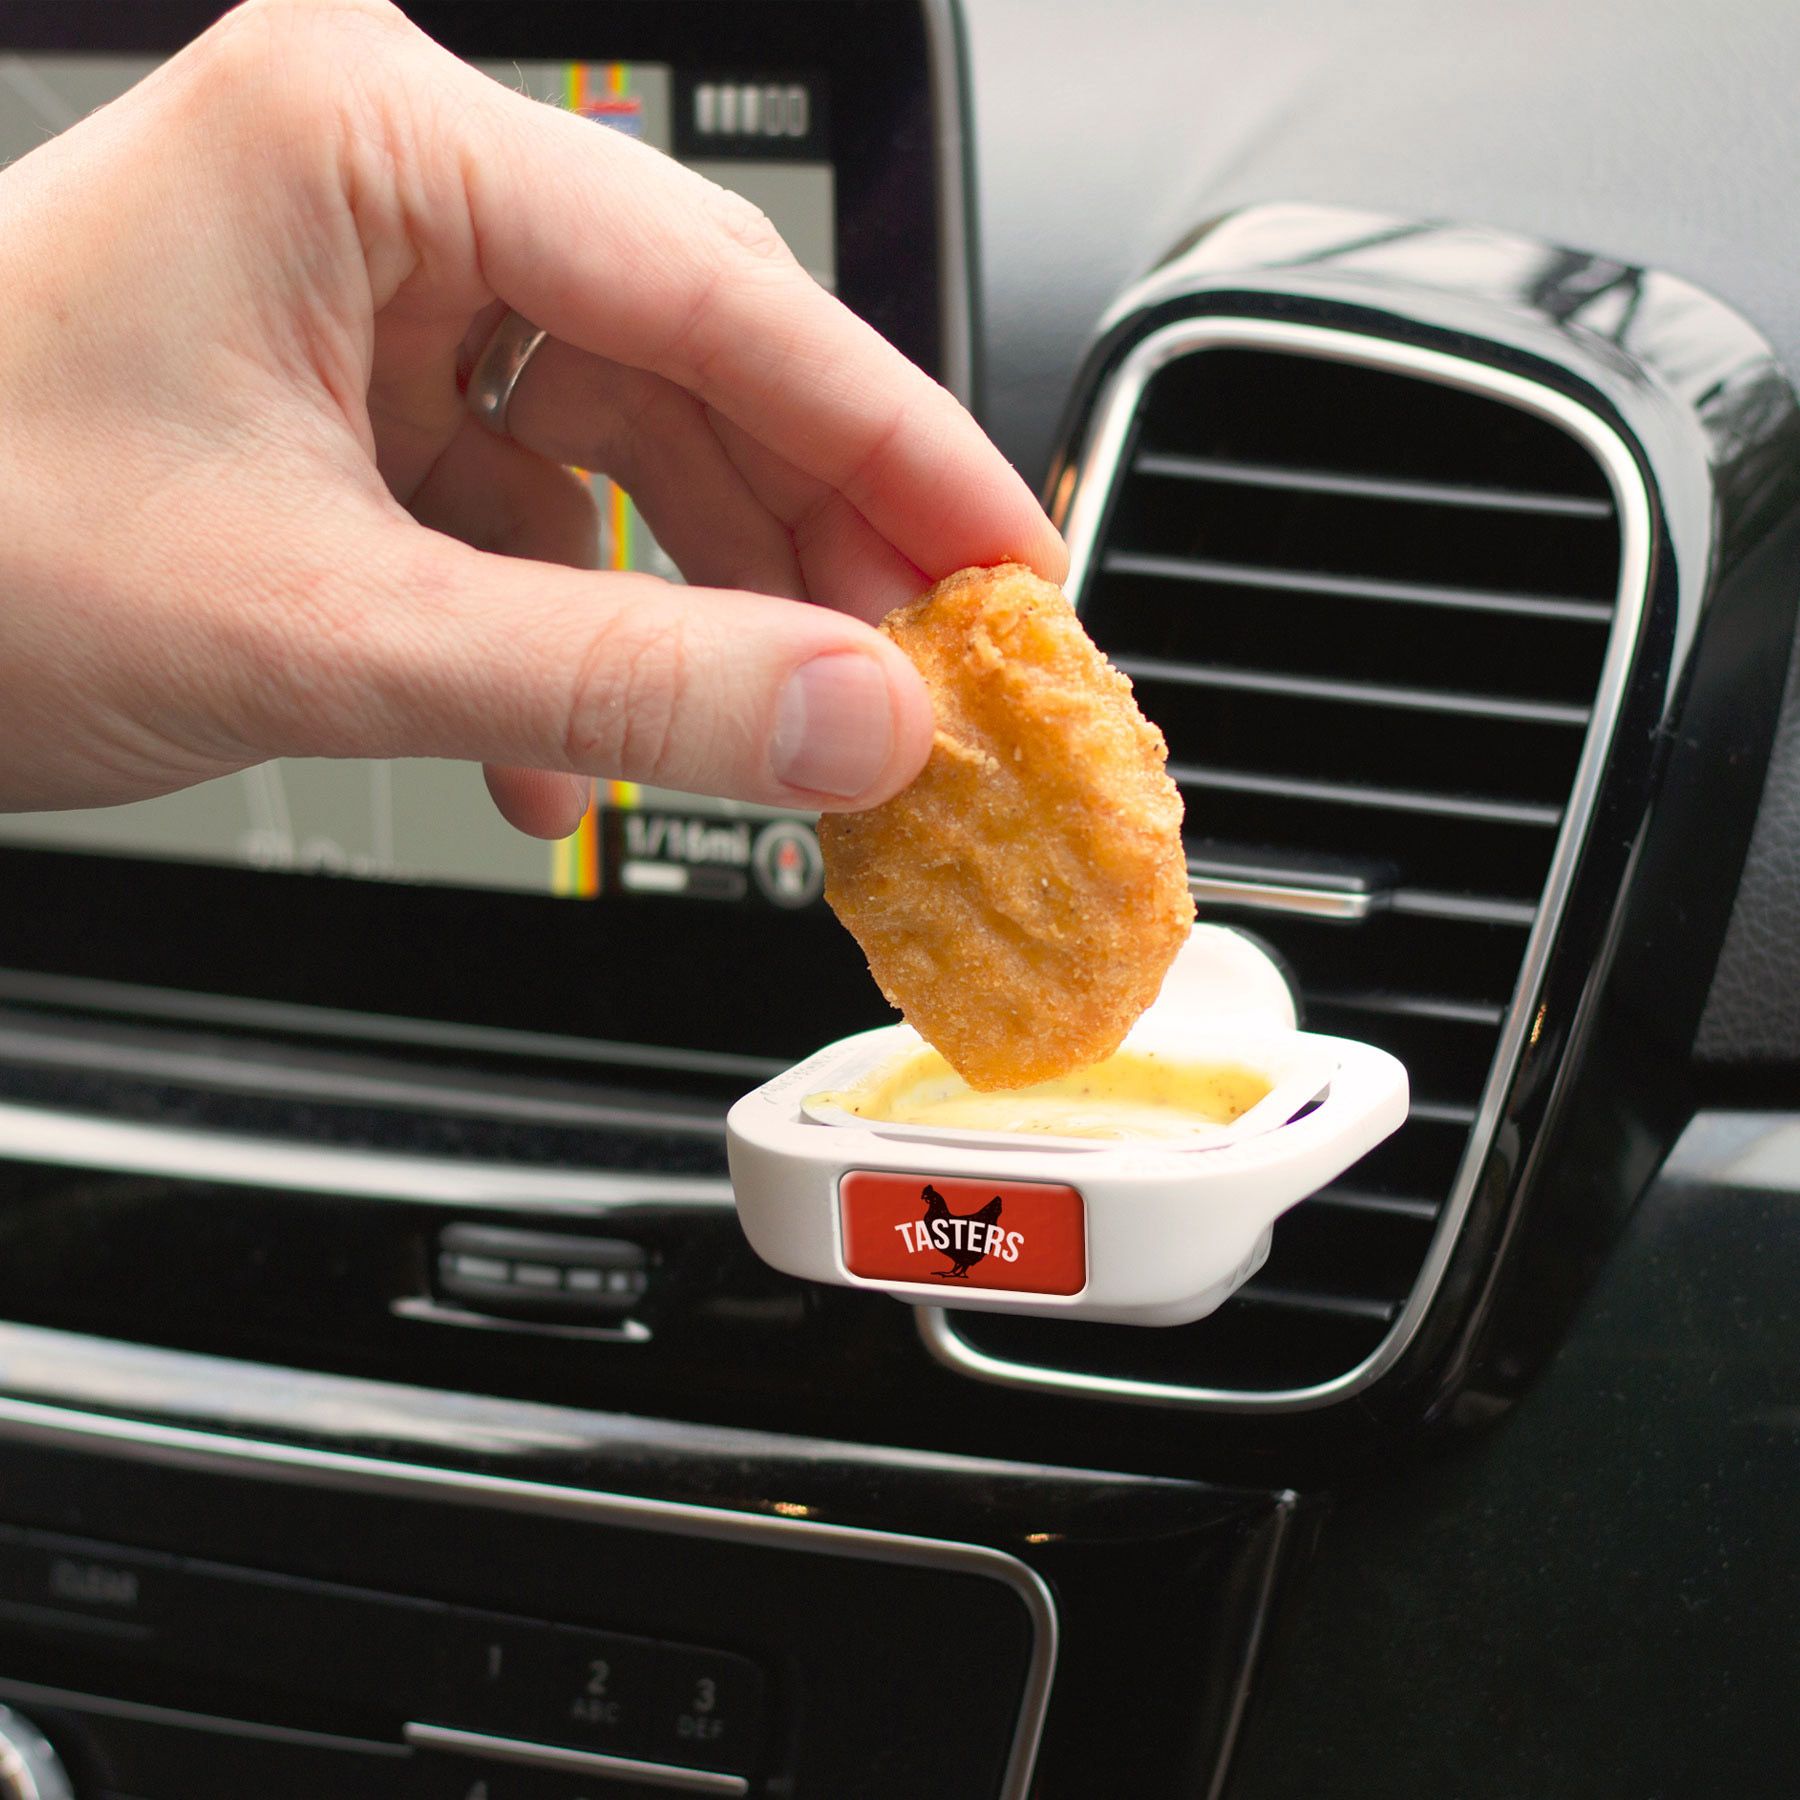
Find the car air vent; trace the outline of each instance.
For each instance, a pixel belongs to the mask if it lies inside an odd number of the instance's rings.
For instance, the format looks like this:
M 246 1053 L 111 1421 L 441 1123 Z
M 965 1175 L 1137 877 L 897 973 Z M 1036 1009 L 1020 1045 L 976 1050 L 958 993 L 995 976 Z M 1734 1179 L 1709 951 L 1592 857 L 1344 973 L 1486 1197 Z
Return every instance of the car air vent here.
M 1307 1026 L 1373 1041 L 1400 1056 L 1413 1076 L 1413 1114 L 1403 1130 L 1330 1189 L 1286 1217 L 1263 1272 L 1212 1318 L 1170 1331 L 1046 1323 L 1012 1316 L 964 1315 L 925 1321 L 933 1348 L 977 1372 L 1205 1403 L 1315 1404 L 1371 1368 L 1453 1236 L 1519 1049 L 1553 910 L 1577 848 L 1603 731 L 1594 729 L 1621 591 L 1622 522 L 1606 467 L 1554 408 L 1523 405 L 1505 376 L 1347 333 L 1213 318 L 1165 328 L 1113 384 L 1111 417 L 1090 440 L 1087 530 L 1071 519 L 1078 599 L 1094 637 L 1133 679 L 1145 711 L 1163 727 L 1186 803 L 1190 869 L 1202 916 L 1250 929 L 1286 959 L 1300 988 Z

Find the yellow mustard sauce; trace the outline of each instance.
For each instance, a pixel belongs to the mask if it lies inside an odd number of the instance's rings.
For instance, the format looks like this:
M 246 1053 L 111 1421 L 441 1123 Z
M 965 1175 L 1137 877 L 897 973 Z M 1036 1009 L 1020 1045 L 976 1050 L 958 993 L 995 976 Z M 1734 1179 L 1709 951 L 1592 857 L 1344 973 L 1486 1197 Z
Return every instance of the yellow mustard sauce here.
M 1180 1062 L 1146 1051 L 1121 1051 L 1100 1063 L 1058 1078 L 1016 1090 L 981 1092 L 971 1089 L 934 1049 L 925 1048 L 881 1066 L 849 1090 L 814 1096 L 814 1101 L 871 1121 L 947 1128 L 1100 1138 L 1176 1136 L 1191 1132 L 1197 1124 L 1227 1125 L 1264 1098 L 1273 1085 L 1266 1076 L 1237 1064 Z

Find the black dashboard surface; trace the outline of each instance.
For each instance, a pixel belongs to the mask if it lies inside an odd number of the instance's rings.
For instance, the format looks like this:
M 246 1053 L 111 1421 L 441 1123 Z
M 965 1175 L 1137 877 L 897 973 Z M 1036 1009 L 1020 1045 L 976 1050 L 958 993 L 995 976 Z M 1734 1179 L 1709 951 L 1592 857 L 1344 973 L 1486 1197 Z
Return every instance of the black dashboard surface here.
M 1529 1794 L 1782 1796 L 1800 1782 L 1800 1758 L 1774 1734 L 1792 1691 L 1800 1633 L 1792 1501 L 1800 1476 L 1791 1358 L 1800 1275 L 1793 1125 L 1781 1116 L 1701 1115 L 1640 1207 L 1588 1309 L 1544 1382 L 1476 1453 L 1343 1491 L 1328 1529 L 1331 1551 L 1304 1581 L 1258 1713 L 1252 1716 L 1232 1793 L 1249 1800 L 1298 1795 L 1365 1800 L 1436 1792 L 1483 1800 Z

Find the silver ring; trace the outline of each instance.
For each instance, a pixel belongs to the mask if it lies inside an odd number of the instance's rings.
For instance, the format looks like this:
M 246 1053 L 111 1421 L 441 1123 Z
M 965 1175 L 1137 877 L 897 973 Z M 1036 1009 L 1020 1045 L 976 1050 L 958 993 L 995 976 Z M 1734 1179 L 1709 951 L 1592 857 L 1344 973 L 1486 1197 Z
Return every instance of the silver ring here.
M 466 404 L 478 421 L 498 436 L 508 436 L 508 411 L 515 388 L 533 356 L 549 334 L 515 311 L 509 311 L 497 326 L 474 365 L 466 392 Z

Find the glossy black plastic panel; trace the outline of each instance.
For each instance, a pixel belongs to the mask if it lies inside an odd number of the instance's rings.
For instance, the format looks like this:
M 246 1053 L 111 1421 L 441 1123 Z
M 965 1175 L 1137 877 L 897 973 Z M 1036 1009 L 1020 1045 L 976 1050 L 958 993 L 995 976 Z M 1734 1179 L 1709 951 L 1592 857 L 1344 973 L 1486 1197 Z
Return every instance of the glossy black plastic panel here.
M 1444 354 L 1524 378 L 1573 401 L 1614 432 L 1642 473 L 1651 507 L 1645 611 L 1608 758 L 1555 942 L 1514 1001 L 1530 1026 L 1457 1236 L 1448 1217 L 1433 1256 L 1454 1244 L 1424 1319 L 1406 1317 L 1365 1367 L 1381 1370 L 1371 1405 L 1391 1420 L 1437 1414 L 1472 1375 L 1488 1398 L 1516 1386 L 1595 1267 L 1605 1241 L 1687 1116 L 1689 1055 L 1756 812 L 1794 626 L 1793 558 L 1800 549 L 1800 410 L 1773 350 L 1745 320 L 1686 281 L 1495 231 L 1300 206 L 1254 208 L 1207 227 L 1113 309 L 1083 375 L 1050 487 L 1060 514 L 1081 508 L 1089 416 L 1108 376 L 1137 345 L 1171 322 L 1202 317 L 1310 324 Z M 1046 1333 L 1038 1361 L 1070 1363 Z
M 165 1582 L 198 1572 L 216 1591 L 231 1567 L 362 1590 L 294 1627 L 323 1656 L 339 1631 L 387 1641 L 357 1706 L 330 1697 L 332 1671 L 308 1668 L 307 1643 L 170 1672 L 139 1644 L 81 1630 L 79 1592 L 53 1596 L 63 1621 L 0 1616 L 0 1677 L 392 1743 L 420 1675 L 400 1646 L 419 1623 L 403 1606 L 370 1623 L 373 1594 L 731 1652 L 766 1671 L 769 1792 L 809 1799 L 993 1793 L 1028 1670 L 1055 1675 L 1036 1793 L 1068 1800 L 1112 1790 L 1120 1747 L 1091 1728 L 1095 1713 L 1134 1720 L 1130 1755 L 1148 1793 L 1204 1789 L 1242 1705 L 1242 1678 L 1291 1502 L 1279 1497 L 980 1457 L 918 1456 L 802 1437 L 692 1428 L 600 1412 L 490 1401 L 9 1327 L 0 1328 L 0 1523 L 205 1562 L 155 1566 Z M 191 1592 L 174 1587 L 171 1631 L 190 1629 Z M 159 1589 L 145 1577 L 142 1624 L 154 1634 Z M 1054 1616 L 1024 1603 L 1047 1582 Z M 104 1573 L 107 1556 L 97 1548 L 76 1563 Z M 154 1423 L 143 1429 L 111 1422 L 123 1411 Z M 1179 1703 L 1146 1708 L 1145 1693 L 1179 1696 Z
M 1792 1350 L 1800 1317 L 1800 1118 L 1709 1113 L 1697 1119 L 1633 1216 L 1567 1339 L 1535 1388 L 1497 1429 L 1397 1478 L 1386 1468 L 1341 1488 L 1320 1531 L 1316 1559 L 1291 1590 L 1229 1794 L 1233 1800 L 1406 1800 L 1437 1793 L 1473 1800 L 1640 1800 L 1646 1796 L 1786 1796 L 1800 1789 L 1791 1718 L 1800 1643 L 1794 1496 L 1800 1489 L 1800 1424 Z
M 1800 646 L 1798 642 L 1788 672 L 1786 697 L 1766 777 L 1763 798 L 1725 942 L 1695 1045 L 1706 1085 L 1714 1094 L 1784 1101 L 1794 1094 L 1800 1055 L 1800 881 Z
M 1635 472 L 1584 413 L 1497 370 L 1291 321 L 1195 316 L 1140 341 L 1100 404 L 1068 522 L 1087 628 L 1125 671 L 1170 742 L 1170 768 L 1185 791 L 1189 861 L 1248 860 L 1305 877 L 1319 863 L 1360 869 L 1374 890 L 1366 917 L 1348 919 L 1243 910 L 1200 893 L 1202 912 L 1251 930 L 1283 959 L 1308 1026 L 1380 1045 L 1411 1071 L 1411 1116 L 1380 1150 L 1277 1223 L 1267 1263 L 1216 1316 L 1177 1333 L 1073 1328 L 994 1318 L 958 1321 L 958 1335 L 992 1352 L 1140 1383 L 1130 1392 L 1236 1390 L 1272 1405 L 1322 1399 L 1404 1330 L 1411 1300 L 1465 1203 L 1468 1177 L 1523 1031 L 1514 991 L 1536 983 L 1638 634 L 1647 534 Z

